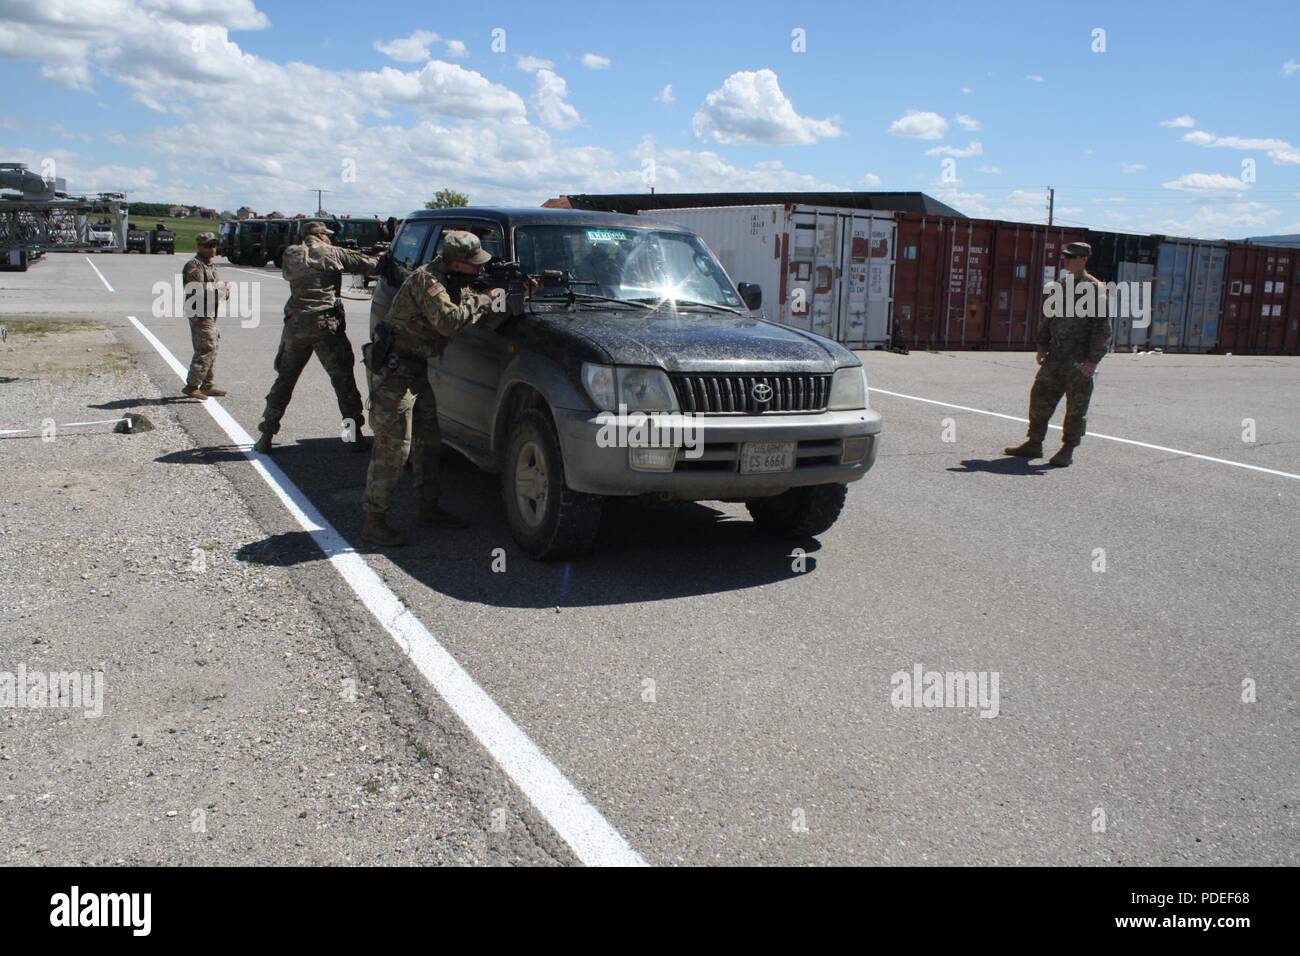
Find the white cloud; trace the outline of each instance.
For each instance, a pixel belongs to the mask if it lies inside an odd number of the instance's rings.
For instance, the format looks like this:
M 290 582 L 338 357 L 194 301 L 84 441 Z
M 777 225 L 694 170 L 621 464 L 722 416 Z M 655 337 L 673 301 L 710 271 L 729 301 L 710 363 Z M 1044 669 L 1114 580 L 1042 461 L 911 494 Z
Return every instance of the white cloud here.
M 1168 234 L 1212 237 L 1219 238 L 1233 231 L 1249 234 L 1276 222 L 1280 215 L 1277 210 L 1258 202 L 1236 202 L 1199 207 L 1189 218 L 1163 218 L 1145 222 L 1142 227 L 1148 231 Z
M 1231 136 L 1223 137 L 1204 131 L 1195 131 L 1182 136 L 1183 141 L 1209 148 L 1228 148 L 1242 150 L 1255 150 L 1265 152 L 1274 163 L 1285 165 L 1300 165 L 1300 150 L 1287 141 L 1271 138 L 1247 138 Z
M 1196 125 L 1194 118 L 1188 115 L 1182 115 L 1171 119 L 1158 122 L 1160 126 L 1170 128 L 1190 128 Z
M 896 136 L 931 140 L 943 138 L 948 128 L 948 121 L 937 113 L 927 111 L 907 110 L 902 117 L 892 122 L 888 130 L 890 134 Z
M 960 91 L 964 94 L 969 94 L 973 92 L 971 87 L 963 87 Z
M 1199 192 L 1223 192 L 1239 194 L 1249 188 L 1248 184 L 1235 177 L 1212 173 L 1189 173 L 1175 179 L 1162 184 L 1164 188 L 1176 190 Z
M 654 97 L 654 101 L 662 103 L 666 105 L 671 105 L 677 101 L 673 93 L 672 84 L 668 84 Z
M 881 178 L 876 174 L 868 172 L 864 175 L 860 181 L 860 185 L 871 186 L 877 186 L 881 185 Z
M 955 118 L 957 123 L 964 129 L 968 131 L 977 131 L 981 129 L 981 125 L 980 121 L 970 116 L 963 114 L 958 114 Z
M 417 30 L 405 37 L 397 38 L 387 42 L 375 41 L 374 48 L 392 59 L 402 62 L 423 62 L 431 59 L 430 46 L 441 38 L 435 31 Z
M 203 22 L 194 25 L 124 0 L 44 0 L 42 5 L 0 0 L 0 54 L 33 62 L 39 68 L 80 70 L 86 83 L 104 78 L 136 102 L 113 105 L 119 123 L 131 123 L 129 165 L 107 165 L 49 146 L 25 150 L 13 140 L 34 141 L 32 129 L 0 136 L 0 158 L 32 163 L 53 155 L 74 190 L 88 193 L 122 189 L 134 200 L 195 203 L 217 207 L 307 211 L 315 200 L 303 184 L 332 187 L 328 201 L 333 211 L 400 216 L 419 206 L 440 186 L 458 189 L 482 204 L 533 205 L 560 193 L 644 191 L 640 153 L 556 142 L 533 102 L 524 104 L 534 80 L 523 77 L 520 92 L 470 69 L 438 59 L 359 70 L 275 60 L 243 50 L 228 32 L 236 23 L 256 21 L 246 3 L 193 5 Z M 655 154 L 659 188 L 681 190 L 837 190 L 853 186 L 777 165 L 736 165 L 707 150 L 673 149 Z M 559 86 L 543 76 L 548 121 L 560 128 L 578 119 Z M 355 181 L 331 177 L 347 160 L 356 171 Z M 213 152 L 213 143 L 239 143 L 239 150 Z M 205 51 L 193 50 L 194 36 L 202 37 Z M 303 103 L 328 104 L 328 108 L 303 109 Z
M 935 156 L 947 156 L 957 158 L 969 158 L 983 154 L 982 144 L 977 141 L 971 141 L 967 148 L 960 148 L 947 145 L 935 147 L 926 151 L 926 155 Z
M 978 167 L 977 171 L 986 174 L 1001 174 L 1002 171 L 1000 167 L 988 165 Z
M 223 0 L 219 4 L 208 0 L 141 0 L 140 6 L 143 10 L 155 13 L 166 19 L 189 24 L 215 24 L 238 30 L 263 29 L 271 24 L 264 14 L 257 10 L 252 0 Z M 46 2 L 48 7 L 57 8 L 60 4 Z
M 1300 63 L 1292 59 L 1288 59 L 1282 66 L 1282 72 L 1284 76 L 1289 77 L 1296 73 L 1298 71 L 1300 71 Z
M 521 55 L 516 58 L 516 67 L 526 72 L 535 72 L 542 69 L 553 70 L 555 65 L 552 60 L 526 55 Z
M 466 45 L 463 41 L 453 39 L 445 41 L 445 52 L 447 56 L 454 58 L 461 58 L 468 55 L 468 50 Z
M 704 104 L 694 115 L 692 123 L 694 134 L 701 139 L 711 138 L 719 144 L 751 143 L 773 145 L 813 143 L 822 138 L 835 138 L 843 134 L 835 119 L 816 119 L 799 115 L 780 87 L 777 74 L 768 68 L 756 71 L 742 71 L 731 74 L 720 88 L 708 94 Z
M 533 101 L 540 123 L 546 127 L 559 130 L 570 129 L 581 124 L 581 118 L 577 110 L 567 102 L 567 85 L 565 80 L 549 69 L 539 69 L 536 74 Z
M 1032 82 L 1040 83 L 1044 81 L 1044 76 L 1037 74 L 1027 74 L 1025 77 L 1026 80 Z
M 1120 165 L 1122 173 L 1126 175 L 1132 175 L 1146 170 L 1146 164 L 1122 162 Z
M 582 65 L 588 69 L 595 70 L 604 70 L 609 68 L 611 63 L 610 59 L 606 57 L 591 53 L 585 53 L 581 59 Z
M 655 188 L 661 192 L 742 190 L 747 191 L 783 191 L 844 190 L 845 184 L 823 180 L 815 176 L 786 169 L 777 161 L 760 162 L 749 168 L 733 165 L 711 151 L 694 151 L 679 149 L 656 150 L 652 139 L 646 137 L 636 151 L 637 161 L 646 158 L 654 158 Z M 635 189 L 640 191 L 645 189 L 644 181 L 639 181 Z

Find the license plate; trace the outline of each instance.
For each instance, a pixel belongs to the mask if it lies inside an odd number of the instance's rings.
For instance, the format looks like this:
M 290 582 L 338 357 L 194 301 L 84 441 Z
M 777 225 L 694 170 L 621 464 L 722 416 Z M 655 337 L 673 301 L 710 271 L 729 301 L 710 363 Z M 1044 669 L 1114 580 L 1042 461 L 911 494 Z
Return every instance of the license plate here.
M 786 472 L 794 470 L 796 445 L 792 442 L 752 442 L 742 444 L 741 449 L 740 470 L 741 474 L 759 474 Z

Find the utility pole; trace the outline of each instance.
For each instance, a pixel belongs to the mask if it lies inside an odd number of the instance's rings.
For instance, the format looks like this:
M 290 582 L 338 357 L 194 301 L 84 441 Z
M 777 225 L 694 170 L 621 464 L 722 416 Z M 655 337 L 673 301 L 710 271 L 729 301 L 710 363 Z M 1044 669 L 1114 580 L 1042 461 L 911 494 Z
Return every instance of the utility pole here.
M 1048 226 L 1053 225 L 1054 217 L 1054 188 L 1049 187 L 1048 192 L 1048 218 L 1047 222 Z
M 314 191 L 318 193 L 317 215 L 323 215 L 323 209 L 322 194 L 325 192 L 329 192 L 333 190 L 321 188 L 315 188 L 309 191 Z

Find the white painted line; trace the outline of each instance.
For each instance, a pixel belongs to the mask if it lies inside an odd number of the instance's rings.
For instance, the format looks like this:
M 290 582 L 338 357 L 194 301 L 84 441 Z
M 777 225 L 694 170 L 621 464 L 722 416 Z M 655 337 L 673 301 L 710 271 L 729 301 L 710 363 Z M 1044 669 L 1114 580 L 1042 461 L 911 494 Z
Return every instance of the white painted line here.
M 343 579 L 380 624 L 546 820 L 585 865 L 644 866 L 646 862 L 602 816 L 398 598 L 366 562 L 270 458 L 251 451 L 252 438 L 217 401 L 210 398 L 202 402 L 233 443 L 239 446 L 254 468 L 303 530 L 308 532 Z M 182 381 L 188 372 L 157 337 L 133 316 L 127 317 Z
M 84 256 L 87 262 L 99 277 L 110 293 L 115 293 L 114 289 L 103 275 L 89 256 Z
M 1241 462 L 1201 454 L 1096 432 L 1087 431 L 1088 437 L 1112 441 L 1185 457 L 1264 473 L 1300 481 L 1300 475 Z M 873 387 L 869 387 L 869 391 L 910 400 L 973 413 L 1027 424 L 1029 419 L 1016 416 L 914 396 Z M 1062 426 L 1049 424 L 1049 428 L 1060 431 Z

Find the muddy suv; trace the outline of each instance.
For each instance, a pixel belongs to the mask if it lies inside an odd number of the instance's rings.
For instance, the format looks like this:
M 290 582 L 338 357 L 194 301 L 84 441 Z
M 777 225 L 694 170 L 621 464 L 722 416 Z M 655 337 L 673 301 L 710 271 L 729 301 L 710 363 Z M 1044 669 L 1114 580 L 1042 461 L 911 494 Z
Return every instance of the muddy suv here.
M 683 227 L 647 218 L 570 210 L 464 208 L 413 212 L 398 230 L 373 297 L 371 325 L 382 319 L 406 275 L 439 253 L 445 230 L 471 229 L 497 260 L 514 261 L 529 275 L 547 274 L 548 286 L 526 302 L 506 295 L 498 301 L 515 303 L 504 320 L 469 327 L 428 367 L 444 440 L 485 470 L 500 473 L 503 507 L 514 538 L 525 552 L 540 559 L 560 558 L 587 552 L 595 539 L 605 498 L 616 496 L 744 502 L 757 525 L 778 535 L 803 538 L 827 531 L 842 512 L 848 484 L 861 478 L 875 462 L 882 417 L 869 408 L 865 371 L 853 353 L 831 340 L 757 318 L 762 290 L 745 282 L 736 287 L 698 236 Z

